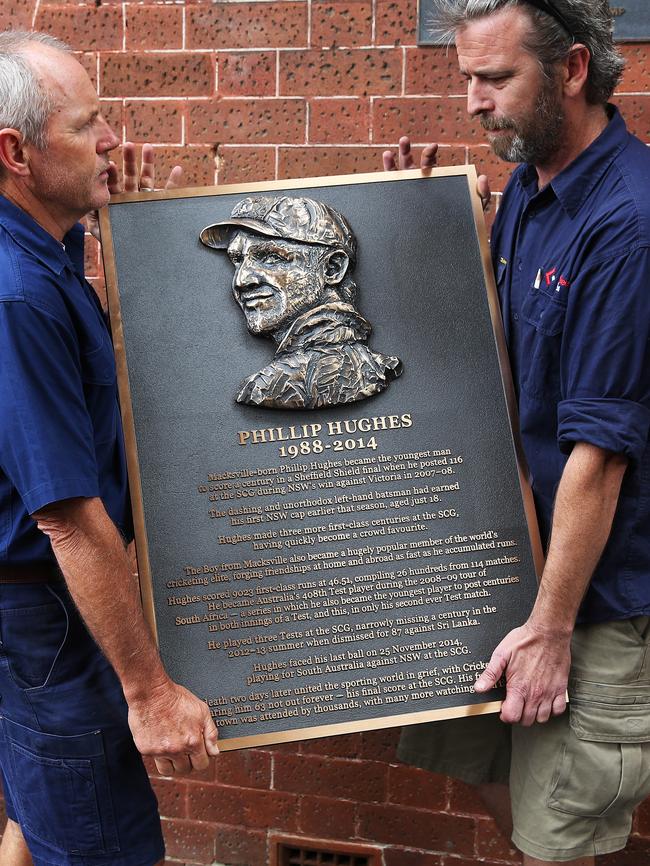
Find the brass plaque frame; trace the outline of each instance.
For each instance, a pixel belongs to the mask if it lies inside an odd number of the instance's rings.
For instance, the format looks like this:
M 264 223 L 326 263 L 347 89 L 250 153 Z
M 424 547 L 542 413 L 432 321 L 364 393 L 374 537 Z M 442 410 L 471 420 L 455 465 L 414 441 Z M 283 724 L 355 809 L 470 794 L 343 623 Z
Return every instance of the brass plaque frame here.
M 446 190 L 450 181 L 464 219 L 465 235 L 452 240 L 456 247 L 455 254 L 460 262 L 468 258 L 473 260 L 482 284 L 482 298 L 479 294 L 474 299 L 478 318 L 484 317 L 490 332 L 493 356 L 483 358 L 487 369 L 494 369 L 499 380 L 498 388 L 490 393 L 491 403 L 502 403 L 508 441 L 506 449 L 511 455 L 510 466 L 499 467 L 498 481 L 510 474 L 515 478 L 516 493 L 512 496 L 515 515 L 512 520 L 519 533 L 515 546 L 519 552 L 522 572 L 516 579 L 518 588 L 508 592 L 522 592 L 515 603 L 517 614 L 511 610 L 504 622 L 500 622 L 491 641 L 492 646 L 511 627 L 518 624 L 512 617 L 523 619 L 534 597 L 536 586 L 536 576 L 542 573 L 543 557 L 531 491 L 528 483 L 523 454 L 517 431 L 516 403 L 508 361 L 486 231 L 480 200 L 476 190 L 476 173 L 473 165 L 424 171 L 417 170 L 397 173 L 380 173 L 307 179 L 215 187 L 197 188 L 149 193 L 125 194 L 113 197 L 109 206 L 100 213 L 100 224 L 109 303 L 109 310 L 117 362 L 120 396 L 126 441 L 143 604 L 146 617 L 159 643 L 163 657 L 173 676 L 199 693 L 201 697 L 212 701 L 217 726 L 226 718 L 220 714 L 218 685 L 211 694 L 202 693 L 192 681 L 193 671 L 186 677 L 189 658 L 195 659 L 194 653 L 184 649 L 184 662 L 180 663 L 181 673 L 175 669 L 178 652 L 172 641 L 167 641 L 170 631 L 170 624 L 161 629 L 161 608 L 167 614 L 162 596 L 169 588 L 169 581 L 164 588 L 159 577 L 157 594 L 152 555 L 164 557 L 163 544 L 159 536 L 154 549 L 151 540 L 152 531 L 157 528 L 156 503 L 149 494 L 149 503 L 145 508 L 145 496 L 143 488 L 143 456 L 147 475 L 146 486 L 166 485 L 158 476 L 166 471 L 163 458 L 159 454 L 148 465 L 142 442 L 147 437 L 147 453 L 165 449 L 165 439 L 157 442 L 155 430 L 151 433 L 152 421 L 151 417 L 137 417 L 143 395 L 162 387 L 165 383 L 170 384 L 172 373 L 165 371 L 165 351 L 154 351 L 155 363 L 150 361 L 150 352 L 143 347 L 149 339 L 137 338 L 138 328 L 132 328 L 133 317 L 139 326 L 144 318 L 151 334 L 175 334 L 175 322 L 165 321 L 165 304 L 145 302 L 137 314 L 128 313 L 123 317 L 125 302 L 124 289 L 129 299 L 137 298 L 139 293 L 151 293 L 150 272 L 155 269 L 155 278 L 164 282 L 166 272 L 182 273 L 183 267 L 192 268 L 198 255 L 206 268 L 219 261 L 219 267 L 232 269 L 223 252 L 217 252 L 201 247 L 196 228 L 203 228 L 210 220 L 206 220 L 192 228 L 187 228 L 191 213 L 193 219 L 193 203 L 209 210 L 220 211 L 219 219 L 227 218 L 232 204 L 246 197 L 258 195 L 272 196 L 279 195 L 321 198 L 332 197 L 336 204 L 341 200 L 354 202 L 358 213 L 363 212 L 362 204 L 372 191 L 374 195 L 373 201 L 380 203 L 384 220 L 393 219 L 392 212 L 395 208 L 395 219 L 403 223 L 405 214 L 399 212 L 400 190 L 421 202 L 422 208 L 427 208 L 427 189 L 435 193 L 436 186 Z M 497 689 L 484 700 L 472 695 L 472 699 L 456 698 L 452 705 L 418 711 L 399 712 L 395 703 L 395 712 L 376 712 L 364 718 L 355 712 L 349 721 L 336 710 L 339 720 L 323 724 L 304 724 L 299 727 L 286 727 L 277 724 L 267 731 L 258 730 L 250 734 L 238 732 L 230 738 L 226 727 L 220 746 L 225 750 L 334 735 L 454 717 L 495 712 L 500 708 L 503 690 Z M 366 401 L 346 404 L 345 409 L 348 415 L 356 417 L 374 415 L 383 417 L 391 408 L 378 409 L 380 399 L 393 399 L 386 395 L 394 394 L 397 400 L 402 386 L 398 378 L 380 398 L 375 396 Z M 188 334 L 193 334 L 202 318 L 201 306 L 203 296 L 194 294 L 192 285 L 185 285 L 169 289 L 168 296 L 173 297 L 179 292 L 189 299 L 187 305 L 193 310 L 188 315 L 195 317 L 194 323 L 178 322 L 178 328 Z M 234 393 L 225 390 L 213 407 L 216 414 L 235 410 Z M 372 213 L 368 213 L 369 224 L 356 228 L 362 257 L 365 244 L 369 246 L 372 232 Z M 257 429 L 261 427 L 260 418 L 268 418 L 267 427 L 271 428 L 280 423 L 277 409 L 261 409 L 257 416 Z M 390 343 L 391 328 L 384 326 L 382 339 L 377 338 L 377 347 L 387 351 L 400 348 L 383 344 Z M 379 318 L 389 319 L 393 313 L 380 304 L 371 317 L 374 326 Z M 303 410 L 296 413 L 296 425 L 309 424 L 314 416 L 312 412 Z M 184 499 L 185 494 L 167 487 L 165 492 L 157 494 L 162 501 L 168 490 L 171 496 L 177 495 L 187 508 L 192 509 L 189 499 Z M 421 213 L 409 214 L 409 231 L 417 234 Z M 254 338 L 241 329 L 238 346 L 243 352 Z M 172 635 L 193 629 L 195 625 L 183 623 L 171 628 Z M 362 309 L 367 305 L 369 287 L 360 283 Z M 426 254 L 426 261 L 434 261 L 439 255 L 435 249 Z M 427 247 L 435 243 L 430 237 L 422 236 L 419 241 Z M 203 329 L 196 340 L 206 345 L 209 341 Z M 202 444 L 184 441 L 187 448 L 200 450 Z M 234 301 L 225 291 L 225 303 L 235 307 Z M 177 231 L 181 237 L 177 247 L 171 248 Z M 267 355 L 271 352 L 266 341 L 259 341 Z M 176 548 L 180 540 L 176 538 L 171 546 L 167 535 L 167 547 Z M 398 291 L 405 292 L 411 290 L 409 286 L 399 284 Z M 175 404 L 182 424 L 182 412 L 177 400 Z M 475 529 L 481 528 L 486 517 L 481 517 Z M 220 671 L 227 660 L 219 656 Z M 137 305 L 142 302 L 129 300 L 126 306 Z M 214 661 L 207 653 L 203 664 Z M 186 602 L 190 610 L 199 602 Z M 159 228 L 167 243 L 157 237 Z M 174 612 L 186 613 L 185 605 Z M 185 316 L 186 305 L 178 308 Z M 375 240 L 375 251 L 382 249 Z M 146 374 L 135 367 L 146 367 Z M 402 649 L 406 649 L 413 644 L 404 644 Z M 187 592 L 192 591 L 192 585 L 188 585 Z M 167 419 L 158 419 L 162 423 L 167 423 Z M 283 683 L 274 680 L 271 685 Z M 446 657 L 447 664 L 454 660 Z M 170 233 L 170 226 L 174 226 L 174 232 Z M 340 417 L 341 407 L 336 407 Z M 241 442 L 233 448 L 241 448 Z M 256 426 L 251 420 L 249 427 Z M 228 202 L 225 211 L 223 202 Z M 133 357 L 139 354 L 134 364 Z M 134 381 L 137 392 L 134 396 Z M 161 641 L 161 630 L 165 637 Z M 171 330 L 164 329 L 171 324 Z

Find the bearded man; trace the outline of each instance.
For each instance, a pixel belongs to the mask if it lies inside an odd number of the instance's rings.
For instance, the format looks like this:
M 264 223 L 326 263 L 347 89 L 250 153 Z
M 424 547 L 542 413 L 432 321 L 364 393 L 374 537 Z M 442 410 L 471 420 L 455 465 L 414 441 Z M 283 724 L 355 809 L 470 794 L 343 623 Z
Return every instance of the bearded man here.
M 534 609 L 525 623 L 505 636 L 475 687 L 486 692 L 505 673 L 508 688 L 500 719 L 513 725 L 510 782 L 515 843 L 523 852 L 526 866 L 559 862 L 592 866 L 595 856 L 626 847 L 633 809 L 650 793 L 650 618 L 650 208 L 647 191 L 650 180 L 650 151 L 628 132 L 617 109 L 607 102 L 622 74 L 623 61 L 613 45 L 610 8 L 606 0 L 436 0 L 439 18 L 455 38 L 461 72 L 467 80 L 469 113 L 480 121 L 497 156 L 520 163 L 505 190 L 492 235 L 492 254 L 519 408 L 520 429 L 547 557 Z M 406 730 L 400 752 L 406 760 L 480 784 L 496 815 L 494 783 L 507 781 L 511 730 L 491 717 Z M 408 138 L 400 139 L 399 167 L 413 167 Z M 435 163 L 435 145 L 423 151 L 423 168 Z M 392 152 L 384 155 L 387 170 L 398 167 Z M 483 199 L 489 197 L 485 177 L 478 183 Z

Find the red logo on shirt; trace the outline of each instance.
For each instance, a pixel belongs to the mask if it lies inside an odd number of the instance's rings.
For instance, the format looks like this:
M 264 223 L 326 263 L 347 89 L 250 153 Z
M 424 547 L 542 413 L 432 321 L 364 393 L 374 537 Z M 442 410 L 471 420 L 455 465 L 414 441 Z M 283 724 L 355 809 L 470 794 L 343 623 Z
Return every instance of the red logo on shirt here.
M 553 269 L 547 272 L 546 271 L 545 278 L 547 286 L 550 286 L 551 282 L 554 281 L 554 273 L 555 275 L 557 269 L 554 267 Z

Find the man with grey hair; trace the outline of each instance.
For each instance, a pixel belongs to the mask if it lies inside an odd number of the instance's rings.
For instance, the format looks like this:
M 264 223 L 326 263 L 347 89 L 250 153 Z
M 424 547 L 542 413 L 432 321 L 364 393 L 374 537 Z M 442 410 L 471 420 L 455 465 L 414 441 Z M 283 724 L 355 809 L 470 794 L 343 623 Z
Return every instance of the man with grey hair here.
M 0 758 L 8 820 L 0 849 L 0 866 L 151 866 L 162 863 L 164 849 L 156 802 L 139 753 L 151 756 L 164 774 L 205 768 L 217 750 L 216 733 L 207 705 L 168 678 L 146 625 L 125 544 L 132 536 L 125 458 L 111 342 L 101 306 L 83 274 L 83 229 L 78 220 L 108 202 L 110 192 L 118 191 L 117 171 L 108 154 L 119 142 L 102 115 L 96 93 L 85 71 L 63 43 L 42 34 L 0 33 L 0 469 L 0 694 L 2 698 Z M 134 148 L 125 145 L 125 189 L 153 188 L 152 151 L 144 147 L 142 171 L 136 169 Z M 178 181 L 178 168 L 167 184 Z
M 646 190 L 650 179 L 650 151 L 627 131 L 620 114 L 608 101 L 622 74 L 623 62 L 613 43 L 607 0 L 436 0 L 435 6 L 448 32 L 455 36 L 460 68 L 468 84 L 468 112 L 479 119 L 496 154 L 504 160 L 521 162 L 505 190 L 492 235 L 492 254 L 518 402 L 520 427 L 542 535 L 549 548 L 537 599 L 528 621 L 505 636 L 474 688 L 487 692 L 504 673 L 508 689 L 500 719 L 512 724 L 511 794 L 515 844 L 523 851 L 526 866 L 562 861 L 591 866 L 595 856 L 626 847 L 633 809 L 650 793 L 650 579 L 650 207 Z M 411 728 L 405 735 L 400 752 L 406 760 L 479 783 L 503 781 L 508 762 L 509 735 L 488 718 L 463 720 L 464 727 Z M 409 140 L 400 139 L 399 167 L 412 167 Z M 422 166 L 434 164 L 435 145 L 424 150 Z M 384 166 L 396 168 L 394 156 L 387 152 Z

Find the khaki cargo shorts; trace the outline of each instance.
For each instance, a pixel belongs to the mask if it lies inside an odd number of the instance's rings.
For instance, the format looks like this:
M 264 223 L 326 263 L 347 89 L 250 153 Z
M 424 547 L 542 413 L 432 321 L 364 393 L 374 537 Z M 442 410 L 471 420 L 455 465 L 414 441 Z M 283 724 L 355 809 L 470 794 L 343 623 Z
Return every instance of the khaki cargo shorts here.
M 546 724 L 513 728 L 513 749 L 510 781 L 514 823 L 513 842 L 524 852 L 539 859 L 561 861 L 616 851 L 625 847 L 630 831 L 633 810 L 650 792 L 650 618 L 638 617 L 630 620 L 576 627 L 572 643 L 572 665 L 569 686 L 570 704 L 567 712 Z
M 513 841 L 522 851 L 539 859 L 559 862 L 624 849 L 630 832 L 632 811 L 650 792 L 650 617 L 639 617 L 625 621 L 576 627 L 573 639 L 569 710 L 544 725 L 512 727 L 512 758 L 510 778 L 514 828 Z M 406 762 L 473 783 L 507 781 L 507 770 L 510 759 L 510 728 L 498 721 L 498 716 L 480 716 L 404 728 L 397 756 Z

